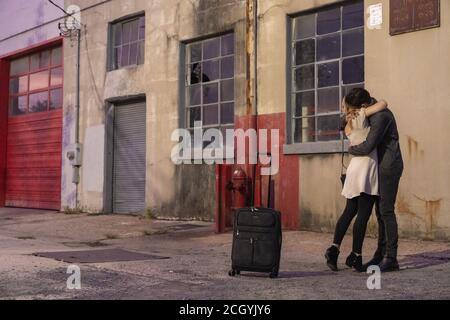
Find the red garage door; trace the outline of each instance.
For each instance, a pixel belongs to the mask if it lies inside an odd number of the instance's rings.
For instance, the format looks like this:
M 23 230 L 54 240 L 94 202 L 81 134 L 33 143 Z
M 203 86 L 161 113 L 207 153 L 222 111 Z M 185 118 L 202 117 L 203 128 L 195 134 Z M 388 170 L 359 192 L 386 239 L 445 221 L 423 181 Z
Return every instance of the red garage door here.
M 61 47 L 56 47 L 11 61 L 10 69 L 9 96 L 9 109 L 7 143 L 6 187 L 5 206 L 47 209 L 60 209 L 61 179 L 62 96 L 63 73 Z

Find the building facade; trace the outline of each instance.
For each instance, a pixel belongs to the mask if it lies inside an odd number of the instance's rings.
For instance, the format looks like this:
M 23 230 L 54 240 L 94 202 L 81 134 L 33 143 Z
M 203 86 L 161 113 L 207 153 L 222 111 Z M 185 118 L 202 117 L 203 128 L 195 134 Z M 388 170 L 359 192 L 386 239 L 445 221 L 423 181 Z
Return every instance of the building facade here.
M 450 3 L 446 1 L 414 1 L 414 10 L 400 1 L 374 0 L 337 1 L 289 0 L 196 0 L 136 1 L 124 0 L 78 0 L 66 2 L 60 6 L 78 5 L 81 23 L 79 89 L 77 89 L 77 38 L 61 37 L 49 47 L 48 53 L 39 52 L 40 61 L 58 51 L 52 46 L 62 42 L 63 61 L 58 64 L 49 63 L 36 71 L 30 67 L 34 58 L 28 57 L 29 70 L 17 74 L 11 71 L 14 60 L 26 56 L 28 52 L 10 53 L 31 46 L 23 42 L 14 48 L 23 30 L 12 30 L 0 40 L 2 65 L 1 88 L 2 168 L 6 168 L 0 195 L 3 205 L 62 209 L 78 207 L 91 212 L 119 213 L 142 212 L 165 218 L 201 219 L 229 225 L 232 191 L 228 188 L 234 166 L 199 164 L 174 164 L 171 158 L 172 149 L 177 142 L 170 138 L 177 128 L 193 129 L 200 120 L 202 128 L 238 128 L 279 129 L 279 171 L 273 177 L 272 204 L 282 212 L 284 229 L 332 231 L 345 203 L 340 180 L 342 143 L 339 125 L 341 98 L 353 87 L 364 86 L 374 97 L 386 99 L 397 120 L 405 166 L 396 206 L 401 236 L 428 239 L 450 239 L 450 146 L 446 129 L 450 115 L 450 82 L 446 72 L 450 67 Z M 41 182 L 34 187 L 40 191 L 58 180 L 27 178 L 23 172 L 35 172 L 14 159 L 23 149 L 8 146 L 28 137 L 20 137 L 20 123 L 11 112 L 24 110 L 22 96 L 27 96 L 26 111 L 34 109 L 35 93 L 47 92 L 47 109 L 39 115 L 50 129 L 60 122 L 61 128 L 48 135 L 56 142 L 40 149 L 38 161 L 46 163 L 48 173 L 58 171 L 54 163 L 60 163 L 60 189 L 55 191 L 61 202 L 48 205 L 42 195 L 16 202 L 8 190 L 30 194 L 30 190 L 16 187 L 25 184 L 24 179 Z M 20 91 L 22 78 L 32 84 L 34 71 L 48 76 L 48 86 Z M 79 164 L 67 158 L 77 140 L 82 148 Z M 260 201 L 266 201 L 265 178 L 258 178 L 256 185 L 261 191 Z M 53 108 L 59 90 L 63 90 L 62 108 Z M 57 36 L 59 31 L 55 23 L 45 24 Z M 376 220 L 370 219 L 369 232 L 375 233 Z M 241 166 L 248 176 L 252 175 L 250 166 Z M 44 154 L 43 150 L 59 153 L 59 157 Z M 28 132 L 38 141 L 42 140 L 37 133 Z M 22 178 L 17 178 L 13 172 L 22 172 Z M 54 134 L 60 129 L 59 143 Z M 51 80 L 59 74 L 64 80 Z M 17 118 L 25 119 L 28 115 L 19 114 Z M 35 27 L 30 34 L 40 34 Z M 56 11 L 54 19 L 63 16 Z

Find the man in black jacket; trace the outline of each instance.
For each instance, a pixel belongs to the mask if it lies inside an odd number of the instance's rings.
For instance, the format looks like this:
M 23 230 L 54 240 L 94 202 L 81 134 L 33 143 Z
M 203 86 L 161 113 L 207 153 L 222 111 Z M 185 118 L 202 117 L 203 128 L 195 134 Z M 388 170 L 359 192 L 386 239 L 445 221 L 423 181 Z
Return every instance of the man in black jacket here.
M 349 153 L 356 156 L 368 155 L 377 147 L 379 166 L 379 189 L 380 197 L 376 204 L 376 214 L 379 227 L 378 238 L 378 247 L 373 257 L 364 267 L 366 268 L 371 265 L 379 265 L 381 272 L 400 270 L 397 259 L 398 237 L 398 229 L 395 212 L 395 204 L 399 183 L 403 170 L 403 162 L 400 147 L 397 126 L 393 113 L 388 109 L 372 115 L 369 119 L 370 127 L 370 131 L 365 142 L 349 148 Z M 352 89 L 352 95 L 363 104 L 372 105 L 375 100 L 371 98 L 369 92 L 361 88 Z

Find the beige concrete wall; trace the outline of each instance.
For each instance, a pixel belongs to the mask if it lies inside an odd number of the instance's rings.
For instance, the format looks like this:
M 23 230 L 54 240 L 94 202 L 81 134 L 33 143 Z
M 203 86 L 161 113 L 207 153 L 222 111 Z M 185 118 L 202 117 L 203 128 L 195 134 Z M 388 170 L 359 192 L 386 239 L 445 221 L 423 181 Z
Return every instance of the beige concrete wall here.
M 235 66 L 237 99 L 236 108 L 239 113 L 245 106 L 245 31 L 245 0 L 214 1 L 162 0 L 115 0 L 81 12 L 82 23 L 86 25 L 82 35 L 81 79 L 80 141 L 85 147 L 78 194 L 79 205 L 90 211 L 103 211 L 104 147 L 105 100 L 137 94 L 145 94 L 147 103 L 147 148 L 146 205 L 155 214 L 177 216 L 177 211 L 184 217 L 199 215 L 206 219 L 212 219 L 214 212 L 214 168 L 199 166 L 195 169 L 189 168 L 176 168 L 170 158 L 171 150 L 175 143 L 170 140 L 172 131 L 178 127 L 179 103 L 179 94 L 180 42 L 234 30 L 236 41 L 236 61 Z M 108 22 L 141 11 L 145 11 L 146 26 L 145 47 L 145 64 L 136 66 L 132 66 L 106 73 Z M 65 149 L 74 141 L 75 68 L 75 46 L 69 41 L 65 41 L 65 98 L 64 102 L 65 120 Z M 71 182 L 71 168 L 65 160 L 63 176 L 63 205 L 74 205 L 75 187 Z M 203 205 L 203 212 L 199 212 L 180 202 L 187 198 L 191 204 L 197 202 Z M 99 1 L 77 0 L 66 4 L 78 4 L 82 9 Z M 199 184 L 198 179 L 200 174 L 207 183 Z M 193 186 L 192 181 L 197 181 L 198 185 Z
M 170 204 L 187 196 L 180 193 L 184 172 L 195 178 L 196 172 L 190 168 L 177 170 L 169 160 L 171 145 L 169 132 L 178 126 L 178 91 L 179 41 L 200 37 L 234 29 L 236 37 L 236 116 L 245 115 L 245 0 L 204 0 L 126 1 L 114 0 L 106 4 L 82 13 L 83 22 L 87 24 L 87 32 L 82 44 L 82 87 L 81 140 L 85 143 L 87 138 L 101 141 L 101 127 L 104 123 L 104 101 L 108 98 L 145 92 L 147 99 L 147 204 L 149 208 L 163 208 L 166 213 L 174 209 Z M 389 32 L 388 0 L 366 0 L 365 5 L 383 2 L 383 24 L 381 30 L 365 30 L 366 86 L 374 96 L 386 98 L 397 118 L 405 164 L 405 171 L 401 183 L 397 206 L 400 231 L 403 236 L 437 239 L 450 238 L 450 147 L 446 131 L 450 117 L 450 81 L 448 75 L 450 64 L 450 2 L 441 0 L 441 27 L 390 37 Z M 286 16 L 339 1 L 327 0 L 260 0 L 258 15 L 258 110 L 260 114 L 286 112 Z M 300 167 L 300 221 L 303 228 L 326 231 L 331 231 L 345 203 L 340 194 L 340 160 L 338 155 L 298 155 Z M 107 23 L 122 16 L 143 10 L 146 12 L 146 56 L 144 65 L 106 73 Z M 103 182 L 98 183 L 98 179 L 103 179 L 103 149 L 100 145 L 97 152 L 85 159 L 79 192 L 81 204 L 94 210 L 102 210 Z M 65 142 L 73 139 L 74 72 L 74 47 L 66 40 L 65 45 L 65 121 L 68 125 L 64 130 Z M 66 162 L 63 180 L 63 203 L 69 203 L 74 199 L 69 167 Z M 75 2 L 84 8 L 95 1 L 82 0 Z M 189 194 L 190 203 L 195 202 L 195 195 Z M 373 232 L 375 227 L 373 219 L 369 229 Z M 96 178 L 91 177 L 94 169 Z M 212 171 L 206 175 L 212 177 Z
M 389 1 L 371 1 L 366 1 L 366 5 L 383 2 L 383 25 L 381 30 L 365 30 L 366 66 L 366 86 L 374 95 L 386 98 L 397 119 L 405 165 L 404 175 L 401 181 L 397 204 L 397 211 L 400 229 L 404 235 L 433 239 L 450 238 L 450 145 L 449 141 L 450 99 L 450 1 L 441 1 L 441 27 L 394 36 L 389 36 Z
M 389 36 L 389 0 L 365 0 L 365 6 L 381 2 L 383 6 L 383 24 L 380 30 L 365 30 L 365 66 L 366 88 L 376 97 L 386 98 L 397 119 L 405 165 L 404 175 L 401 181 L 396 208 L 401 236 L 428 239 L 450 239 L 450 159 L 450 149 L 448 129 L 448 122 L 450 118 L 450 79 L 448 75 L 450 68 L 450 1 L 441 1 L 441 27 L 394 36 Z M 302 228 L 326 231 L 332 231 L 337 218 L 345 203 L 340 194 L 339 170 L 340 160 L 338 155 L 312 155 L 300 157 L 300 221 Z M 279 101 L 284 101 L 284 88 L 280 88 L 280 93 L 276 90 L 261 93 L 260 102 L 275 105 Z M 261 67 L 276 69 L 274 65 L 264 66 L 276 55 L 266 48 L 267 56 L 263 61 Z M 278 24 L 285 12 L 293 13 L 282 6 L 273 8 L 271 12 L 278 12 Z M 372 216 L 368 232 L 375 233 L 376 224 Z M 261 83 L 260 87 L 269 86 L 269 81 L 260 76 L 266 84 Z M 310 4 L 319 5 L 327 1 L 311 1 Z M 283 36 L 277 36 L 279 46 L 284 41 Z M 278 108 L 281 112 L 285 104 L 280 103 Z M 276 76 L 280 81 L 284 74 Z M 272 98 L 272 94 L 277 96 L 276 102 Z

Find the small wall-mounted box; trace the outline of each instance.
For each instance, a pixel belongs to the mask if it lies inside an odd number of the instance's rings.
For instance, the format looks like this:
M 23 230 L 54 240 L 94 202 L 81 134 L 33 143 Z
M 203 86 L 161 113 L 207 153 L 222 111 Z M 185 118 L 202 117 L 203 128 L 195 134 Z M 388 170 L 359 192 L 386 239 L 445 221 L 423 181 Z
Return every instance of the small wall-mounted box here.
M 82 145 L 80 144 L 74 144 L 71 146 L 71 150 L 68 151 L 66 155 L 72 166 L 81 166 L 82 160 Z

